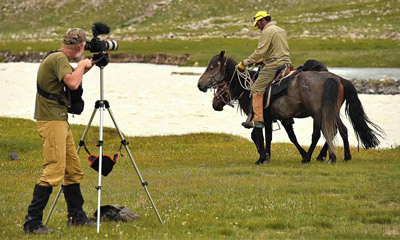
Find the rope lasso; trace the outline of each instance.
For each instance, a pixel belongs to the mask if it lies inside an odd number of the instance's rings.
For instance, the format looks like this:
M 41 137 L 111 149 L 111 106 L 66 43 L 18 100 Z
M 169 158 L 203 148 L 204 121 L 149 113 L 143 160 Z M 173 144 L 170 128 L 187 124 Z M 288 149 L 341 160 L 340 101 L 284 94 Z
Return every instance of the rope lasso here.
M 230 83 L 233 79 L 235 75 L 236 74 L 237 75 L 239 79 L 238 79 L 240 84 L 242 88 L 249 91 L 251 90 L 251 86 L 253 85 L 253 81 L 251 77 L 250 73 L 246 67 L 242 73 L 236 66 L 235 71 L 236 72 L 232 75 Z M 242 84 L 241 78 L 242 79 L 244 80 Z

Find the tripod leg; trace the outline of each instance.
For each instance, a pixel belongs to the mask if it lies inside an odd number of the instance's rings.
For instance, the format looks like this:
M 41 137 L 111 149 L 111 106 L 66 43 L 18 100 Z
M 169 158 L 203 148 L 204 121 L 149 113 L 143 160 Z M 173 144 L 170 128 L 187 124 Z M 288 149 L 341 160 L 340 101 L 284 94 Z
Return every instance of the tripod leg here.
M 60 185 L 60 189 L 56 196 L 56 197 L 52 205 L 45 221 L 44 224 L 46 226 L 49 220 L 54 209 L 59 197 L 60 197 L 62 191 L 62 187 Z
M 120 136 L 121 140 L 121 142 L 124 146 L 135 169 L 136 172 L 141 182 L 142 186 L 143 186 L 157 216 L 161 224 L 163 224 L 163 221 L 155 205 L 147 188 L 148 183 L 144 181 L 144 180 L 137 166 L 129 149 L 127 145 L 128 145 L 118 125 L 110 108 L 107 108 L 107 109 L 114 124 Z
M 77 148 L 77 153 L 79 153 L 80 149 L 84 142 L 84 140 L 87 134 L 92 122 L 94 117 L 96 113 L 96 107 L 93 111 L 93 112 L 87 126 L 86 127 L 82 136 L 79 144 Z M 44 225 L 48 225 L 47 224 L 50 218 L 58 200 L 60 196 L 62 191 L 62 187 L 61 186 L 54 201 L 52 205 L 45 221 Z
M 98 194 L 98 199 L 97 218 L 97 233 L 99 233 L 100 229 L 100 214 L 101 194 L 101 186 L 102 174 L 101 176 L 102 170 L 102 166 L 103 146 L 103 126 L 104 112 L 105 108 L 103 103 L 101 103 L 101 105 L 99 109 L 100 111 L 100 118 L 99 137 L 99 162 L 98 181 L 98 188 L 97 186 Z
M 95 108 L 92 113 L 91 117 L 84 131 L 80 140 L 80 142 L 77 148 L 77 152 L 78 154 L 80 150 L 82 145 L 83 145 L 84 141 L 85 138 L 88 132 L 95 115 L 97 110 L 97 108 Z

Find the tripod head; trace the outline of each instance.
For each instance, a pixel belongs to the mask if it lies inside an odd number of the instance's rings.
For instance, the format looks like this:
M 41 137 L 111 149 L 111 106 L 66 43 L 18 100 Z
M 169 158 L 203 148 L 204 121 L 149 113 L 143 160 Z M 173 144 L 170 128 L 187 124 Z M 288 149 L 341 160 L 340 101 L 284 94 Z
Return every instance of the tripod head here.
M 101 52 L 97 54 L 95 54 L 94 53 L 93 58 L 95 65 L 101 68 L 106 66 L 109 62 L 109 54 L 106 52 Z

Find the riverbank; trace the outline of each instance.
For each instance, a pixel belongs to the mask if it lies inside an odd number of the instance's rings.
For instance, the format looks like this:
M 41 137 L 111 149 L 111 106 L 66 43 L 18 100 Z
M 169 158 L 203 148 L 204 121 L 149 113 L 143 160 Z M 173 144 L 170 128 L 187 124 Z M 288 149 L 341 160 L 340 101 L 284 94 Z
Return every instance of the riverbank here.
M 235 38 L 212 38 L 208 39 L 187 40 L 173 39 L 151 40 L 119 41 L 119 49 L 115 51 L 110 52 L 111 62 L 118 62 L 127 61 L 134 62 L 157 62 L 153 59 L 163 59 L 159 56 L 162 54 L 168 55 L 168 64 L 176 64 L 180 66 L 207 66 L 211 58 L 220 53 L 221 50 L 225 50 L 227 56 L 239 61 L 247 57 L 252 53 L 257 45 L 257 39 Z M 377 68 L 400 68 L 400 40 L 388 39 L 353 39 L 289 38 L 290 54 L 293 65 L 297 66 L 302 64 L 309 59 L 315 59 L 322 62 L 327 66 L 332 67 Z M 30 54 L 37 54 L 59 49 L 60 45 L 60 41 L 32 41 L 28 42 L 16 41 L 0 41 L 0 51 L 8 51 L 7 55 L 11 58 L 10 54 L 17 56 L 21 55 L 30 58 Z M 0 62 L 6 62 L 5 58 L 0 56 Z M 89 57 L 93 54 L 84 52 Z M 156 63 L 163 64 L 160 60 Z M 25 62 L 31 62 L 29 59 Z
M 178 65 L 183 65 L 187 64 L 190 58 L 190 54 L 185 54 L 182 56 L 178 56 L 162 53 L 156 53 L 148 55 L 142 54 L 115 53 L 114 53 L 110 55 L 110 61 L 116 63 L 151 63 L 155 64 Z M 47 53 L 48 52 L 24 52 L 14 53 L 10 51 L 0 51 L 0 62 L 4 62 L 8 63 L 15 62 L 27 62 L 36 63 L 41 62 Z

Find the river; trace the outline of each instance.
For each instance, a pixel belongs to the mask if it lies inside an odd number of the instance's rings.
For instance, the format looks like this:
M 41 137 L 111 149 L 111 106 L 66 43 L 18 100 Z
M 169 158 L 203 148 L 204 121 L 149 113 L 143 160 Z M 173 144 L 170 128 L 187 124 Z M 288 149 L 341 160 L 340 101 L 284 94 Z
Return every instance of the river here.
M 186 67 L 133 63 L 110 63 L 104 70 L 104 77 L 105 99 L 109 101 L 112 110 L 119 126 L 126 136 L 145 136 L 181 134 L 205 132 L 229 133 L 250 139 L 250 130 L 242 128 L 241 123 L 245 119 L 236 108 L 226 107 L 223 112 L 217 112 L 212 109 L 211 102 L 213 95 L 211 91 L 206 93 L 200 92 L 197 88 L 198 75 L 175 74 L 179 72 L 191 72 L 197 74 L 203 73 L 204 67 Z M 1 105 L 0 116 L 13 117 L 32 119 L 33 115 L 36 90 L 36 75 L 39 63 L 0 63 L 0 101 Z M 359 95 L 369 119 L 386 131 L 385 139 L 381 139 L 380 147 L 387 148 L 399 146 L 400 142 L 400 95 Z M 73 124 L 87 124 L 93 110 L 95 101 L 99 99 L 100 81 L 100 69 L 95 67 L 85 75 L 83 84 L 84 90 L 85 109 L 83 113 L 69 118 L 69 122 Z M 365 69 L 329 68 L 332 72 L 348 78 L 377 79 L 384 77 L 400 79 L 400 69 Z M 309 145 L 311 141 L 312 125 L 312 118 L 307 119 L 295 119 L 294 129 L 301 145 Z M 290 142 L 284 130 L 273 132 L 273 142 Z M 351 145 L 358 146 L 350 122 L 344 120 L 345 125 L 349 128 L 349 139 Z M 104 122 L 105 126 L 114 126 L 106 111 Z M 99 125 L 100 114 L 97 114 L 92 125 Z M 336 144 L 342 145 L 341 139 L 337 138 Z M 342 119 L 346 119 L 343 112 Z M 322 137 L 319 144 L 323 144 Z M 279 128 L 275 123 L 274 128 Z

